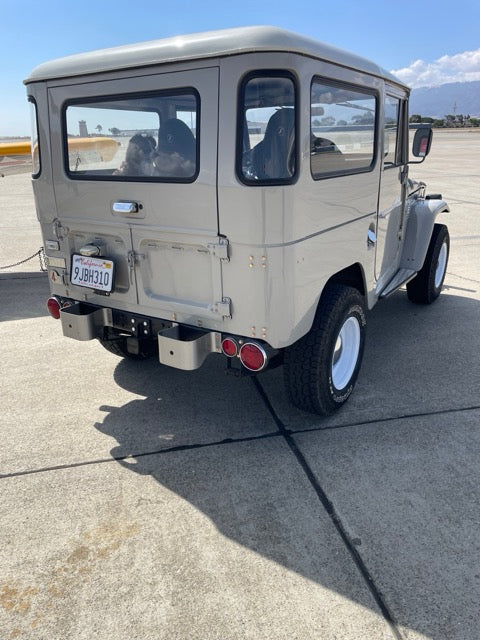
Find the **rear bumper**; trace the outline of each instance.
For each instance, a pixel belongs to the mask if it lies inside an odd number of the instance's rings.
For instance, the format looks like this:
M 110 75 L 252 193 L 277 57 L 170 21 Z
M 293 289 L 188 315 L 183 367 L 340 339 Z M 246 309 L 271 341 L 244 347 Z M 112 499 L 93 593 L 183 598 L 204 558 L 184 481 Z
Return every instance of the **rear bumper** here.
M 99 337 L 101 331 L 103 331 L 103 327 L 113 325 L 113 317 L 112 310 L 108 308 L 92 308 L 81 303 L 77 303 L 61 309 L 60 313 L 60 317 L 62 325 L 63 334 L 68 337 L 82 341 L 87 341 Z
M 210 353 L 222 353 L 221 344 L 222 335 L 217 332 L 208 332 L 188 327 L 178 325 L 174 325 L 158 333 L 159 361 L 163 364 L 179 369 L 186 370 L 193 370 L 199 368 Z
M 151 319 L 138 316 L 124 317 L 130 314 L 121 314 L 121 324 L 115 311 L 109 308 L 98 308 L 78 302 L 72 305 L 61 309 L 60 316 L 63 333 L 66 337 L 81 341 L 87 341 L 104 336 L 104 328 L 114 329 L 131 338 L 140 340 L 149 339 L 158 341 L 159 359 L 160 363 L 179 369 L 192 370 L 199 368 L 210 353 L 222 353 L 221 344 L 222 335 L 218 332 L 201 330 L 197 328 L 160 321 L 152 321 Z

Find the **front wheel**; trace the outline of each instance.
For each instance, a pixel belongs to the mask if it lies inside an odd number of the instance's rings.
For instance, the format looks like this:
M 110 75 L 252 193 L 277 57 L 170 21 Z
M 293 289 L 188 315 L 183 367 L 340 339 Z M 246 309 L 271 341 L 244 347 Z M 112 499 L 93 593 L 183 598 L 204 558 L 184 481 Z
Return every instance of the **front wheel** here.
M 366 326 L 366 314 L 364 298 L 357 289 L 347 286 L 334 284 L 327 286 L 322 295 L 311 330 L 301 339 L 286 349 L 284 360 L 284 376 L 286 388 L 291 401 L 298 408 L 322 415 L 328 415 L 336 411 L 347 401 L 353 390 L 360 368 L 364 349 Z
M 430 304 L 438 298 L 441 292 L 446 273 L 449 255 L 450 243 L 448 228 L 444 225 L 439 224 L 435 224 L 423 267 L 413 279 L 407 283 L 407 295 L 410 301 L 419 304 Z

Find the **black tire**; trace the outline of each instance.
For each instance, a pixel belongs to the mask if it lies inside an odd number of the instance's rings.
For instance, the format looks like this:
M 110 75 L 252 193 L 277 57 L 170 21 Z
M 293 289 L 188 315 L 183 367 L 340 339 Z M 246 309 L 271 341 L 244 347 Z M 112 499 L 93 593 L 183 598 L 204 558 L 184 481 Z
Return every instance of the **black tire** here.
M 129 352 L 127 348 L 127 341 L 126 337 L 120 337 L 116 339 L 110 340 L 99 338 L 97 339 L 103 347 L 108 351 L 120 357 L 127 358 L 134 360 L 144 360 L 149 358 L 156 354 L 155 344 L 152 341 L 152 344 L 146 343 L 143 346 L 139 354 Z
M 441 292 L 446 273 L 450 248 L 450 242 L 448 229 L 445 225 L 435 224 L 423 266 L 416 276 L 411 281 L 407 283 L 407 295 L 410 301 L 419 304 L 430 304 L 438 298 Z
M 292 403 L 300 409 L 323 415 L 329 415 L 336 411 L 347 401 L 353 390 L 360 368 L 364 350 L 366 327 L 366 312 L 364 298 L 357 289 L 339 284 L 327 285 L 322 295 L 312 327 L 306 335 L 284 351 L 284 379 L 287 392 Z M 342 333 L 345 343 L 345 354 L 340 334 Z M 344 358 L 345 366 L 338 368 Z

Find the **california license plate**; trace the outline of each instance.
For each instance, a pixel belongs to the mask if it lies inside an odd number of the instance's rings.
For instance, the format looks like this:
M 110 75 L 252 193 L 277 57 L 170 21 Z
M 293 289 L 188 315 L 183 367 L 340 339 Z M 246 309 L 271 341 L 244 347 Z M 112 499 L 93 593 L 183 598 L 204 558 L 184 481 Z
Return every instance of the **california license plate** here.
M 88 257 L 75 254 L 72 256 L 71 279 L 71 283 L 75 285 L 89 288 L 106 292 L 112 292 L 114 277 L 114 262 L 110 260 L 96 257 Z

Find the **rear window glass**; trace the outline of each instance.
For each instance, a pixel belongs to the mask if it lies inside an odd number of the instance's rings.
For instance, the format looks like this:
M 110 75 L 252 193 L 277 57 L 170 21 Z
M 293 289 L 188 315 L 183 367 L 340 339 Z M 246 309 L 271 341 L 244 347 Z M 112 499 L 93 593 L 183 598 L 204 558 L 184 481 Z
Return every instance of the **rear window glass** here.
M 36 104 L 32 98 L 29 98 L 31 130 L 31 143 L 32 165 L 32 177 L 38 177 L 41 171 L 40 150 L 39 145 L 38 126 L 37 111 Z
M 369 170 L 373 166 L 375 157 L 376 103 L 375 95 L 346 86 L 330 84 L 317 78 L 312 84 L 311 91 L 311 171 L 314 178 L 328 177 L 333 174 L 345 174 Z
M 292 78 L 285 76 L 259 74 L 246 79 L 242 86 L 241 95 L 237 166 L 237 171 L 242 181 L 248 184 L 281 183 L 291 181 L 296 174 L 296 131 L 295 86 Z
M 86 179 L 153 181 L 193 181 L 198 173 L 198 135 L 199 107 L 197 93 L 193 91 L 142 95 L 98 99 L 87 102 L 68 103 L 65 110 L 65 163 L 67 171 L 71 178 Z

